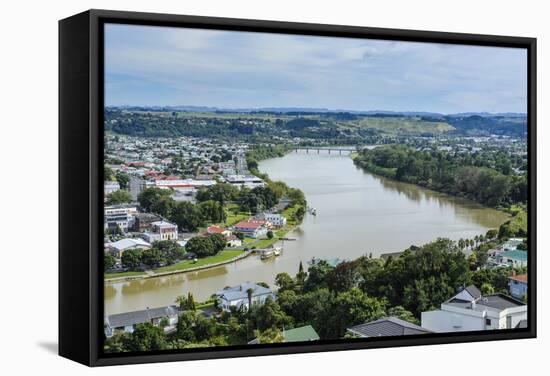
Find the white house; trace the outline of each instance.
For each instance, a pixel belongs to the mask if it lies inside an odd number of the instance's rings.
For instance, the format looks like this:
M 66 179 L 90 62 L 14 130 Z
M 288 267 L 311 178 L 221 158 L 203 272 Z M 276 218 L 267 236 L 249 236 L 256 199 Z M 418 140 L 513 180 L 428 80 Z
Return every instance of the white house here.
M 271 289 L 249 282 L 245 282 L 233 287 L 229 287 L 216 292 L 215 294 L 218 301 L 218 307 L 227 312 L 231 312 L 231 309 L 244 310 L 248 310 L 249 306 L 249 290 L 251 290 L 251 299 L 253 305 L 260 304 L 258 305 L 263 305 L 268 298 L 275 299 L 275 296 Z
M 172 306 L 168 306 L 168 307 L 156 308 L 110 315 L 104 318 L 104 330 L 106 337 L 112 337 L 115 333 L 120 332 L 133 333 L 133 332 L 137 324 L 150 323 L 156 326 L 159 326 L 164 323 L 164 331 L 169 332 L 175 330 L 178 320 L 178 312 L 176 308 Z
M 147 241 L 151 242 L 158 241 L 171 240 L 176 241 L 178 238 L 178 230 L 177 225 L 167 221 L 162 220 L 160 221 L 156 221 L 151 223 L 151 232 L 147 232 L 142 235 Z
M 509 282 L 508 287 L 509 285 L 510 294 L 514 297 L 518 299 L 523 299 L 526 295 L 528 291 L 528 274 L 522 274 L 520 275 L 514 275 L 509 278 Z
M 151 244 L 139 238 L 127 238 L 114 242 L 105 244 L 105 249 L 110 252 L 116 257 L 121 258 L 124 251 L 128 249 L 147 249 L 151 248 Z
M 527 320 L 527 305 L 524 303 L 512 297 L 502 294 L 494 294 L 482 296 L 481 293 L 475 286 L 472 285 L 465 288 L 457 294 L 448 300 L 442 303 L 439 310 L 429 311 L 421 313 L 421 326 L 426 329 L 436 333 L 443 332 L 477 331 L 482 330 L 505 329 L 515 328 L 521 320 Z
M 259 238 L 267 236 L 268 229 L 267 224 L 270 222 L 258 220 L 251 220 L 249 221 L 242 221 L 238 223 L 233 226 L 234 231 L 241 232 L 247 236 L 253 238 Z
M 259 219 L 264 219 L 270 223 L 274 226 L 279 228 L 285 226 L 287 222 L 286 218 L 280 214 L 274 213 L 262 213 L 259 217 L 261 218 Z
M 244 187 L 252 189 L 252 188 L 265 186 L 264 181 L 260 178 L 256 176 L 252 175 L 230 175 L 226 177 L 226 182 L 235 186 L 240 187 Z

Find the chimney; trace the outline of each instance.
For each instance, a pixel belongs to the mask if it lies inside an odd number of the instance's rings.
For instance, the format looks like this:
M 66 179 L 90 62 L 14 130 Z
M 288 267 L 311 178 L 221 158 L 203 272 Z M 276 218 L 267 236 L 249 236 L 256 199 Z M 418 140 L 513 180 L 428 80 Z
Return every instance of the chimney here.
M 512 276 L 516 276 L 516 271 L 514 270 L 512 270 Z
M 474 299 L 471 303 L 471 308 L 473 311 L 476 307 L 476 302 Z

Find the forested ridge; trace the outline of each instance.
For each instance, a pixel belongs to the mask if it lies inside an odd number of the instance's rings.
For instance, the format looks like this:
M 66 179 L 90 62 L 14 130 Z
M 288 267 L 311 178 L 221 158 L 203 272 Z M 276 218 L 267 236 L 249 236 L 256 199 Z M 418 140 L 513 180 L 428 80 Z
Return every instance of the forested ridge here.
M 514 204 L 526 203 L 527 197 L 527 174 L 516 174 L 509 155 L 505 152 L 487 153 L 460 153 L 431 150 L 419 151 L 405 145 L 388 145 L 370 149 L 365 149 L 358 154 L 354 160 L 357 165 L 370 172 L 400 181 L 419 185 L 436 191 L 467 198 L 491 207 L 508 207 Z

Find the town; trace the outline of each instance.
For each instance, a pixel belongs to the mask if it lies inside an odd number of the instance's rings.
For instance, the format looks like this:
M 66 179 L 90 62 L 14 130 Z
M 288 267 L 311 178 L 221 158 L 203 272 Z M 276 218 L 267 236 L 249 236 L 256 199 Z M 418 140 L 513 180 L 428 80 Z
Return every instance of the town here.
M 524 328 L 527 324 L 527 233 L 524 210 L 511 206 L 517 212 L 507 223 L 474 238 L 452 241 L 443 239 L 384 258 L 363 257 L 357 260 L 313 259 L 297 266 L 296 276 L 280 273 L 272 286 L 262 281 L 244 281 L 234 286 L 219 286 L 206 301 L 196 301 L 192 293 L 177 297 L 171 305 L 105 315 L 106 352 L 153 350 L 190 347 L 284 342 L 482 330 Z M 228 143 L 216 139 L 184 136 L 173 138 L 149 138 L 109 134 L 105 137 L 104 198 L 104 255 L 105 283 L 145 279 L 206 269 L 256 256 L 259 263 L 278 256 L 285 250 L 277 244 L 289 239 L 288 234 L 300 224 L 306 215 L 315 215 L 316 211 L 308 206 L 303 193 L 258 171 L 257 161 L 290 153 L 305 141 L 297 138 L 286 144 Z M 418 136 L 405 143 L 419 153 L 428 147 L 443 153 L 483 152 L 495 148 L 494 138 L 435 139 Z M 408 269 L 423 259 L 435 259 L 437 255 L 449 256 L 436 267 L 449 273 L 434 280 L 435 268 L 413 277 Z M 518 156 L 507 168 L 516 175 L 524 174 L 524 145 L 514 141 L 502 143 Z M 368 153 L 368 149 L 357 148 L 352 158 Z M 154 342 L 144 346 L 143 336 L 154 336 Z M 397 284 L 405 296 L 395 294 Z M 430 284 L 439 286 L 436 294 Z

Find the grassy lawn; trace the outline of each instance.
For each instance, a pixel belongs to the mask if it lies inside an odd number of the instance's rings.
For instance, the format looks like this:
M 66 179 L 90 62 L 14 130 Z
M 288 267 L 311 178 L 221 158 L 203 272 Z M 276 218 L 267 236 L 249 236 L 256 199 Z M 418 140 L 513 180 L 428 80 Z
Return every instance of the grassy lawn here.
M 146 274 L 145 272 L 135 271 L 126 271 L 128 272 L 112 273 L 104 273 L 104 279 L 112 279 L 116 278 L 129 277 L 145 275 Z
M 214 256 L 207 257 L 200 259 L 199 258 L 197 262 L 193 262 L 193 260 L 187 260 L 171 265 L 159 268 L 152 270 L 156 273 L 160 273 L 176 271 L 182 271 L 184 270 L 202 266 L 227 261 L 245 252 L 241 250 L 223 250 L 218 254 Z
M 526 233 L 527 233 L 527 224 L 528 220 L 527 213 L 526 211 L 521 211 L 518 213 L 513 217 L 512 218 L 510 222 L 510 227 L 513 232 L 517 232 L 520 228 L 521 229 Z
M 246 236 L 243 240 L 243 244 L 248 244 L 253 242 L 257 240 L 258 239 L 247 237 Z
M 295 205 L 293 206 L 288 208 L 284 210 L 281 214 L 285 217 L 287 218 L 287 223 L 290 225 L 294 225 L 299 224 L 295 221 L 294 216 L 294 214 L 298 209 L 299 208 L 303 206 L 299 205 Z
M 255 244 L 253 245 L 258 249 L 263 249 L 268 247 L 275 243 L 279 239 L 276 237 L 271 238 L 273 239 L 264 239 L 259 241 Z

